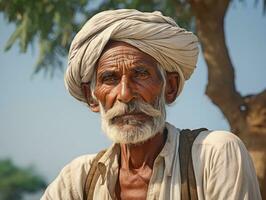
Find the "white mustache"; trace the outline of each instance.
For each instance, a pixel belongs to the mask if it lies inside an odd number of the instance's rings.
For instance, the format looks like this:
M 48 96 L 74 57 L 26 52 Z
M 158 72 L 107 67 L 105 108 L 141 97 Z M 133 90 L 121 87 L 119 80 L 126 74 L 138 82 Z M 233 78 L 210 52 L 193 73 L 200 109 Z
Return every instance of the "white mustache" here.
M 162 114 L 160 110 L 155 108 L 149 104 L 144 102 L 138 101 L 133 101 L 127 104 L 119 101 L 117 101 L 111 109 L 110 109 L 104 114 L 106 119 L 111 120 L 115 117 L 120 116 L 126 114 L 134 113 L 139 112 L 145 113 L 147 115 L 153 117 L 157 117 L 162 115 Z

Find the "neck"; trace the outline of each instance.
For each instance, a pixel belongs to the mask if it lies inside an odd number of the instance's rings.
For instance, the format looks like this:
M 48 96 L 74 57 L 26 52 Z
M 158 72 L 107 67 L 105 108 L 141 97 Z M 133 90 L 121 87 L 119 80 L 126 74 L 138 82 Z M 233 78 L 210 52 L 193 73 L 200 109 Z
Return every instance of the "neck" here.
M 141 169 L 148 166 L 148 167 L 152 169 L 154 161 L 162 149 L 165 143 L 166 135 L 165 133 L 157 133 L 154 137 L 142 143 L 136 144 L 120 144 L 121 150 L 121 168 L 128 170 L 134 170 Z

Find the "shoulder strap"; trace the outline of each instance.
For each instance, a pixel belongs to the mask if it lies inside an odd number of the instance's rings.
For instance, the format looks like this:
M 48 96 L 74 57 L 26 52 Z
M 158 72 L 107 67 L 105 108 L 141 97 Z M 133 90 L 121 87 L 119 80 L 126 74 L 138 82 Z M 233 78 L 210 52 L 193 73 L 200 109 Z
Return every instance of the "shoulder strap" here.
M 198 134 L 203 131 L 208 129 L 202 128 L 200 129 L 192 130 L 186 129 L 181 131 L 179 142 L 179 150 L 178 148 L 180 161 L 181 183 L 181 200 L 196 200 L 198 199 L 197 195 L 196 182 L 193 167 L 191 151 L 193 143 Z M 87 175 L 86 180 L 83 191 L 83 200 L 92 200 L 95 186 L 100 174 L 97 166 L 98 162 L 103 155 L 107 151 L 105 150 L 99 152 L 93 160 L 89 171 Z
M 106 151 L 107 150 L 103 150 L 99 152 L 93 160 L 91 166 L 91 167 L 87 175 L 86 180 L 83 191 L 83 200 L 91 200 L 93 199 L 93 195 L 95 187 L 95 186 L 100 175 L 100 173 L 97 167 L 98 162 L 103 155 Z
M 194 141 L 199 134 L 201 132 L 208 129 L 202 128 L 201 129 L 197 129 L 193 130 L 185 129 L 181 131 L 179 141 L 179 150 L 178 148 L 179 154 L 180 164 L 181 184 L 181 200 L 198 200 L 196 183 L 194 171 L 193 166 L 191 150 Z

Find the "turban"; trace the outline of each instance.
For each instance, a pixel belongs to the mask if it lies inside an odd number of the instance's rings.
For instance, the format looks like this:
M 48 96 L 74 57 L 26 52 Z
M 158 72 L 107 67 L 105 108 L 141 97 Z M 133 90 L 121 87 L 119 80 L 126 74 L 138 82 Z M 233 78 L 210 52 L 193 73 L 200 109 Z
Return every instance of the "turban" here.
M 189 32 L 184 29 L 179 27 L 174 20 L 169 17 L 163 16 L 160 11 L 150 12 L 142 12 L 132 9 L 119 9 L 100 12 L 87 21 L 80 31 L 76 35 L 71 43 L 68 60 L 68 65 L 65 76 L 65 84 L 71 95 L 80 101 L 87 102 L 81 88 L 81 83 L 86 83 L 91 81 L 98 60 L 105 46 L 109 40 L 120 41 L 126 42 L 153 57 L 165 71 L 172 72 L 177 72 L 179 75 L 179 84 L 178 95 L 181 91 L 185 80 L 189 79 L 194 70 L 197 61 L 198 53 L 198 39 L 193 33 Z

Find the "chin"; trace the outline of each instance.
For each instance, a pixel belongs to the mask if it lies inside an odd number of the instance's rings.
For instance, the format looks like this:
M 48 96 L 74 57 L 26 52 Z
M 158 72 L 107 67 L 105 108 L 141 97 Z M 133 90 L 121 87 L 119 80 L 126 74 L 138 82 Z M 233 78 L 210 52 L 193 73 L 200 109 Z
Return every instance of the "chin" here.
M 143 115 L 137 114 L 133 115 L 131 110 L 131 114 L 126 115 L 127 111 L 129 108 L 127 104 L 122 103 L 118 103 L 111 108 L 110 110 L 106 112 L 101 104 L 100 105 L 101 116 L 102 128 L 103 132 L 115 143 L 126 144 L 135 144 L 142 143 L 154 137 L 158 133 L 162 132 L 165 124 L 165 109 L 163 97 L 159 104 L 158 108 L 154 108 L 151 106 L 141 104 L 135 107 L 135 112 L 144 113 Z M 130 113 L 130 109 L 128 112 Z
M 158 133 L 162 131 L 164 127 L 164 123 L 155 123 L 152 121 L 144 123 L 127 123 L 122 125 L 122 124 L 116 125 L 118 124 L 111 124 L 107 122 L 102 121 L 102 129 L 109 139 L 115 143 L 126 144 L 135 144 L 142 143 L 152 138 Z
M 124 125 L 114 125 L 102 126 L 103 130 L 106 134 L 113 142 L 123 144 L 135 144 L 142 143 L 155 136 L 159 131 L 155 130 L 153 130 L 153 126 L 149 124 L 135 125 L 130 124 L 126 124 Z

